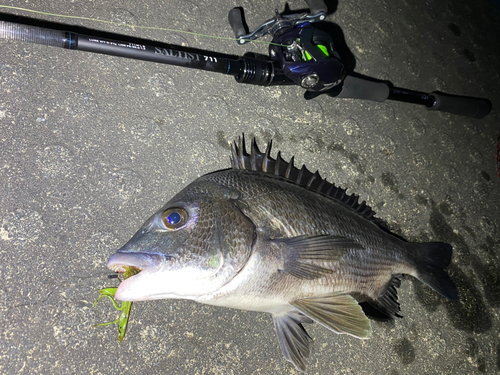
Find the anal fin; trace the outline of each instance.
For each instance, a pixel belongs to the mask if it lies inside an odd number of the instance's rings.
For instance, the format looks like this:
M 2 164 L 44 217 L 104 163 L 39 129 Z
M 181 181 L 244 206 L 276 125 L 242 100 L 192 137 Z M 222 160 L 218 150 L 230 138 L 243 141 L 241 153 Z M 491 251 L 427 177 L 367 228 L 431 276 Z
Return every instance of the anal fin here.
M 306 361 L 310 354 L 310 348 L 312 339 L 306 331 L 302 324 L 303 323 L 312 323 L 313 321 L 295 310 L 286 314 L 287 315 L 273 315 L 273 319 L 275 330 L 281 350 L 285 359 L 293 364 L 298 371 L 306 371 Z
M 397 289 L 401 284 L 401 279 L 402 275 L 398 274 L 393 276 L 382 293 L 376 300 L 371 300 L 367 302 L 378 310 L 389 319 L 399 318 L 403 317 L 399 314 L 400 310 L 400 306 L 398 302 L 397 293 Z
M 315 321 L 336 333 L 341 334 L 347 334 L 362 339 L 370 338 L 372 331 L 369 319 L 367 318 L 358 302 L 351 295 L 340 293 L 332 293 L 316 297 L 298 299 L 290 302 L 291 306 L 292 305 L 305 315 Z

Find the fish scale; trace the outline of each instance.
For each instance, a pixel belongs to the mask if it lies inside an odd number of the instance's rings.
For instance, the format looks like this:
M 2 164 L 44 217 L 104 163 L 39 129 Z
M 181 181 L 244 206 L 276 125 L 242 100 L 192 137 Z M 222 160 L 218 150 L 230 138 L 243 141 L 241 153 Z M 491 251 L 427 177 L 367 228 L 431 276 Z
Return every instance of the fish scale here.
M 452 246 L 441 242 L 411 243 L 391 233 L 386 225 L 364 201 L 360 203 L 357 196 L 321 178 L 319 172 L 310 172 L 304 165 L 300 169 L 282 159 L 280 151 L 274 160 L 271 156 L 271 141 L 264 152 L 260 151 L 254 138 L 248 154 L 243 136 L 232 148 L 231 168 L 210 173 L 197 179 L 177 194 L 150 218 L 130 241 L 108 260 L 108 268 L 118 271 L 134 266 L 142 272 L 123 280 L 117 290 L 114 298 L 125 301 L 135 301 L 172 298 L 193 300 L 205 304 L 271 313 L 277 337 L 284 357 L 300 371 L 305 371 L 312 341 L 302 324 L 315 322 L 338 334 L 347 334 L 364 340 L 372 334 L 369 318 L 386 319 L 401 317 L 397 294 L 403 273 L 415 277 L 445 297 L 458 300 L 457 289 L 445 270 L 451 261 Z

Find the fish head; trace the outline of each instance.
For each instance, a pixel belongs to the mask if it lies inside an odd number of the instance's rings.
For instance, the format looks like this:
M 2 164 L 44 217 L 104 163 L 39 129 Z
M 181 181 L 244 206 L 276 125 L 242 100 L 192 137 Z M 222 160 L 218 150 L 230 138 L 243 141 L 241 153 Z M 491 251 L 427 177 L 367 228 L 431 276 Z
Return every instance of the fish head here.
M 127 266 L 141 271 L 137 274 L 127 278 L 119 285 L 115 295 L 116 299 L 124 301 L 138 301 L 169 298 L 192 299 L 216 291 L 228 282 L 238 273 L 248 260 L 256 236 L 254 223 L 238 208 L 240 193 L 236 190 L 211 182 L 205 181 L 200 178 L 189 185 L 149 218 L 136 234 L 120 249 L 110 257 L 107 266 L 115 272 L 124 273 Z

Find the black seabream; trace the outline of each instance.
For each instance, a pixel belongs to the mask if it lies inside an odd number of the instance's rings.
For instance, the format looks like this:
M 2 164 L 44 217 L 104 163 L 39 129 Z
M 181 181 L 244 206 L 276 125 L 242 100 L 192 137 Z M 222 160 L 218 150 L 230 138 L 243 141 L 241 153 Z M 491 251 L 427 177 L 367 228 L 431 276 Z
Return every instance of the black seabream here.
M 197 179 L 177 194 L 148 220 L 129 242 L 109 259 L 108 268 L 120 273 L 130 266 L 141 272 L 122 281 L 114 297 L 123 301 L 138 301 L 158 299 L 188 299 L 211 305 L 271 313 L 278 341 L 284 357 L 300 371 L 305 371 L 312 340 L 302 324 L 315 322 L 338 334 L 347 334 L 364 340 L 371 335 L 371 327 L 367 315 L 389 318 L 400 317 L 396 289 L 400 286 L 402 273 L 413 276 L 446 298 L 454 300 L 459 298 L 454 283 L 444 270 L 451 262 L 452 246 L 441 242 L 419 243 L 407 242 L 389 231 L 383 221 L 375 217 L 372 209 L 354 195 L 347 195 L 345 191 L 303 167 L 299 169 L 282 159 L 279 151 L 275 160 L 270 156 L 271 142 L 264 153 L 259 151 L 254 138 L 248 155 L 243 137 L 232 149 L 232 168 L 207 174 Z

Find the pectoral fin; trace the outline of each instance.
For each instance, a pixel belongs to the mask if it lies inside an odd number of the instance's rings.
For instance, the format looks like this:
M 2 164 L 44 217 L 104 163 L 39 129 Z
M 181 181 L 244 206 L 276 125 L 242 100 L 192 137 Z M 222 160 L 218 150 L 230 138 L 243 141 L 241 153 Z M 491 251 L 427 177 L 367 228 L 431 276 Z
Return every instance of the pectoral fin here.
M 313 321 L 295 310 L 284 315 L 273 315 L 273 320 L 278 341 L 284 357 L 295 366 L 298 371 L 305 371 L 306 367 L 306 361 L 310 354 L 310 347 L 312 339 L 306 331 L 302 324 L 303 323 L 312 323 Z
M 281 270 L 298 278 L 305 279 L 314 279 L 322 277 L 332 273 L 331 269 L 325 267 L 325 262 L 333 262 L 339 260 L 347 251 L 364 248 L 360 244 L 349 238 L 329 235 L 316 235 L 314 236 L 299 236 L 291 238 L 277 239 L 272 241 L 283 247 L 283 256 L 285 260 L 284 268 Z
M 363 312 L 362 308 L 354 298 L 347 294 L 334 293 L 316 297 L 299 299 L 289 302 L 305 315 L 315 321 L 338 334 L 347 334 L 362 339 L 369 338 L 372 332 L 369 320 Z

